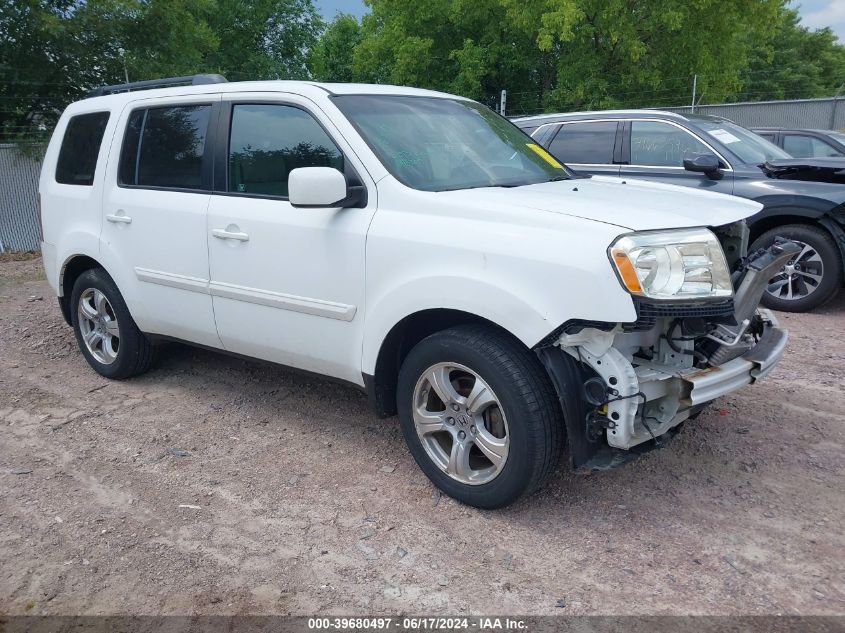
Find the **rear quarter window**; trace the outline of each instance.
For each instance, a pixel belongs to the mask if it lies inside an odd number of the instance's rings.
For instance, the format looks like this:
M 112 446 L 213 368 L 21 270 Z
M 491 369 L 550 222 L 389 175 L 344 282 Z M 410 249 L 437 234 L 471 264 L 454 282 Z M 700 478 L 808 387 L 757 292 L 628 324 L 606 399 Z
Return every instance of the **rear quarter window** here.
M 98 112 L 78 115 L 71 117 L 66 128 L 58 158 L 55 178 L 58 183 L 71 185 L 92 186 L 100 148 L 109 116 L 109 112 Z

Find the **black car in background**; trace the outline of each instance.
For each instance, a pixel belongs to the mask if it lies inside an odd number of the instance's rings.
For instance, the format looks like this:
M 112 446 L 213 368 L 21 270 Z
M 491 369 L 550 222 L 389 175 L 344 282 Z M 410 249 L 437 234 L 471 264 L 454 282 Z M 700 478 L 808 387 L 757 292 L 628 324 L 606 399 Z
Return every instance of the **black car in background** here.
M 843 285 L 843 261 L 845 257 L 845 159 L 831 158 L 795 159 L 782 149 L 754 133 L 723 118 L 647 110 L 632 110 L 555 114 L 514 119 L 513 122 L 575 171 L 591 175 L 646 179 L 740 196 L 760 202 L 765 208 L 749 220 L 751 250 L 770 245 L 777 235 L 803 243 L 804 249 L 794 261 L 790 261 L 770 283 L 762 302 L 769 308 L 798 312 L 810 310 L 832 298 Z
M 794 158 L 822 158 L 845 157 L 845 133 L 835 131 L 807 129 L 761 128 L 752 128 L 754 132 L 783 149 Z

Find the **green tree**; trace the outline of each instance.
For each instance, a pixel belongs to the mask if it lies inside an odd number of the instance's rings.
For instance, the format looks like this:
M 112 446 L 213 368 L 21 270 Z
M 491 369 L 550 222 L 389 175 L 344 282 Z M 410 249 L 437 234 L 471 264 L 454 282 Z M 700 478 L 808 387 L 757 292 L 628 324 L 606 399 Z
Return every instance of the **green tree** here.
M 313 78 L 319 81 L 344 82 L 350 82 L 356 79 L 352 63 L 354 51 L 361 39 L 362 35 L 360 22 L 353 16 L 348 14 L 338 14 L 327 27 L 318 41 L 311 50 L 309 55 L 308 66 Z
M 38 0 L 0 0 L 0 135 L 7 138 L 23 136 L 37 128 L 40 118 L 36 113 L 53 111 L 64 106 L 67 93 L 72 92 L 72 86 L 67 75 L 74 62 L 62 44 L 66 39 L 67 25 L 62 15 L 71 8 L 72 2 L 42 2 Z
M 311 0 L 213 0 L 215 6 L 209 17 L 208 24 L 219 41 L 219 46 L 205 57 L 202 68 L 224 73 L 231 80 L 278 79 L 307 79 L 309 75 L 306 64 L 308 51 L 316 44 L 324 24 Z
M 801 25 L 798 12 L 785 6 L 780 12 L 771 32 L 771 37 L 757 44 L 752 52 L 749 65 L 742 75 L 742 89 L 731 98 L 736 101 L 773 100 L 791 98 L 808 98 L 830 96 L 841 92 L 845 83 L 845 46 L 839 43 L 834 33 L 828 28 L 812 31 Z
M 123 82 L 126 73 L 132 81 L 153 78 L 184 75 L 204 71 L 207 57 L 219 48 L 221 38 L 209 22 L 220 4 L 214 0 L 87 0 L 77 4 L 75 10 L 68 18 L 71 41 L 65 43 L 73 52 L 73 58 L 85 67 L 77 67 L 74 75 L 90 79 L 88 86 L 103 83 Z M 85 68 L 92 69 L 86 75 Z
M 40 128 L 49 128 L 66 105 L 97 85 L 123 82 L 126 75 L 135 80 L 221 71 L 232 79 L 307 78 L 306 58 L 324 25 L 310 0 L 0 0 L 0 135 L 10 139 Z
M 513 23 L 503 0 L 429 0 L 423 3 L 408 3 L 403 0 L 367 0 L 372 11 L 363 18 L 361 42 L 354 52 L 354 70 L 358 77 L 371 81 L 428 87 L 456 92 L 477 98 L 492 94 L 504 87 L 514 90 L 530 90 L 539 52 L 526 31 Z
M 740 73 L 745 68 L 751 44 L 762 36 L 781 6 L 781 0 L 734 0 L 726 4 L 720 0 L 698 0 L 694 2 L 680 2 L 676 0 L 652 0 L 646 3 L 629 0 L 578 0 L 576 12 L 564 15 L 560 21 L 544 20 L 537 44 L 544 50 L 558 41 L 566 50 L 557 60 L 557 85 L 550 98 L 551 104 L 588 107 L 649 106 L 679 103 L 687 100 L 694 74 L 699 76 L 699 90 L 711 100 L 723 100 L 740 86 Z
M 676 103 L 688 100 L 693 76 L 699 74 L 701 88 L 710 100 L 723 99 L 739 88 L 750 51 L 783 8 L 782 0 L 631 0 L 430 0 L 425 3 L 408 3 L 403 0 L 368 0 L 372 13 L 364 17 L 362 39 L 354 54 L 355 73 L 372 80 L 419 85 L 460 92 L 472 97 L 493 96 L 501 87 L 511 91 L 511 104 L 525 108 L 588 108 Z

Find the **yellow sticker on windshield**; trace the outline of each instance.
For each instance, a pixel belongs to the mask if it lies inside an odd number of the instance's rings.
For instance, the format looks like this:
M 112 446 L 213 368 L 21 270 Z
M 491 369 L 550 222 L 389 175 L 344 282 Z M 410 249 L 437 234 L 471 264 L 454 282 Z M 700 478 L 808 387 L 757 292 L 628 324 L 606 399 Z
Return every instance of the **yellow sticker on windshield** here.
M 538 145 L 533 143 L 530 143 L 526 145 L 537 154 L 545 161 L 552 166 L 559 169 L 563 169 L 563 166 L 550 154 L 544 149 Z

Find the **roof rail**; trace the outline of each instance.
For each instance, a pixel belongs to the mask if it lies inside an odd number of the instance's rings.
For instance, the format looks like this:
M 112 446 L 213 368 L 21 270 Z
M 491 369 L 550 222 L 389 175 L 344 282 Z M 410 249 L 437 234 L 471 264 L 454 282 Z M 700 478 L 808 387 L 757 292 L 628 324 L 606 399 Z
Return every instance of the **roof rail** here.
M 87 93 L 86 98 L 101 96 L 120 92 L 136 90 L 141 90 L 180 85 L 200 85 L 222 83 L 228 82 L 224 75 L 216 74 L 196 74 L 198 75 L 157 79 L 102 86 L 91 90 Z

